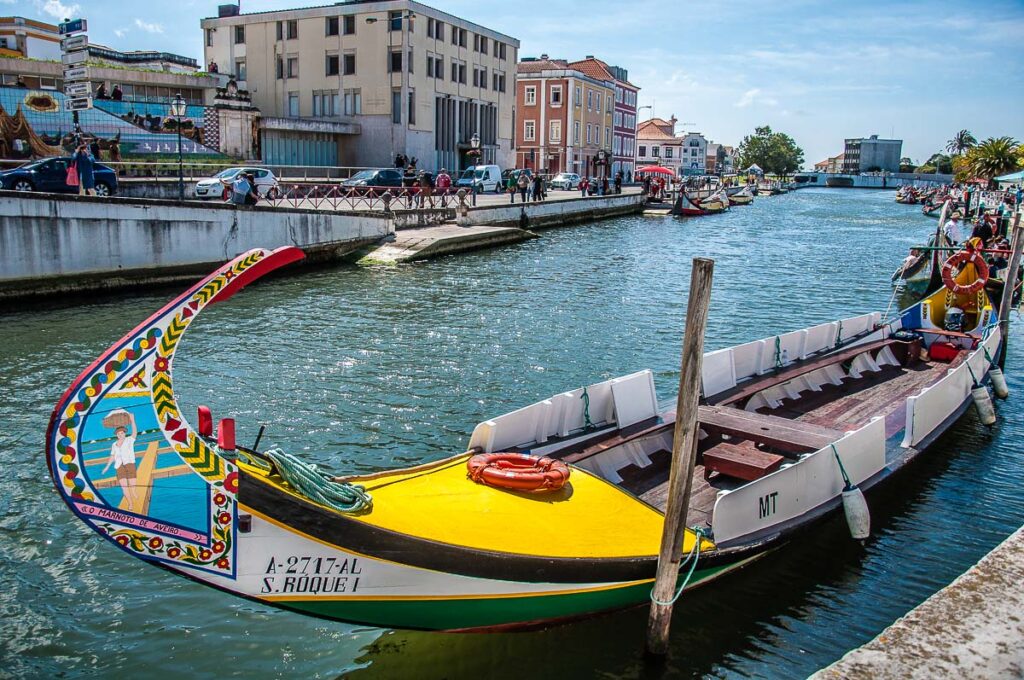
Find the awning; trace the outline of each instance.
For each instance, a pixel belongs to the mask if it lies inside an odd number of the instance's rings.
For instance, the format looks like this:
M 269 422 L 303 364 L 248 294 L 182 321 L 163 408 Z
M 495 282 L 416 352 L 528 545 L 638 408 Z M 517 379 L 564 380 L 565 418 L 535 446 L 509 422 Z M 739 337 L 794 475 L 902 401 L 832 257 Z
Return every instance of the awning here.
M 635 169 L 634 174 L 659 174 L 672 176 L 676 175 L 674 171 L 668 168 L 660 166 L 646 166 Z

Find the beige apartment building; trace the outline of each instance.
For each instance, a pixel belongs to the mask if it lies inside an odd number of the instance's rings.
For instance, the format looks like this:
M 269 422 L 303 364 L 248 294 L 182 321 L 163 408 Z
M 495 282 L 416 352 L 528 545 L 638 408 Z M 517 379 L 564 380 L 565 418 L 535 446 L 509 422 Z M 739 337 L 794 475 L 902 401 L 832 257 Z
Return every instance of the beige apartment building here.
M 223 72 L 231 72 L 262 112 L 261 141 L 263 160 L 269 163 L 303 165 L 389 166 L 398 152 L 419 159 L 419 168 L 458 170 L 475 162 L 467 155 L 477 137 L 483 162 L 507 166 L 512 159 L 512 133 L 515 99 L 515 79 L 519 40 L 411 0 L 350 0 L 327 6 L 203 18 L 205 62 Z
M 599 151 L 604 151 L 610 162 L 612 157 L 615 83 L 586 75 L 564 60 L 550 59 L 546 54 L 538 58 L 525 59 L 519 64 L 516 79 L 517 108 L 516 165 L 548 173 L 571 172 L 586 176 L 604 176 L 609 168 L 595 164 Z

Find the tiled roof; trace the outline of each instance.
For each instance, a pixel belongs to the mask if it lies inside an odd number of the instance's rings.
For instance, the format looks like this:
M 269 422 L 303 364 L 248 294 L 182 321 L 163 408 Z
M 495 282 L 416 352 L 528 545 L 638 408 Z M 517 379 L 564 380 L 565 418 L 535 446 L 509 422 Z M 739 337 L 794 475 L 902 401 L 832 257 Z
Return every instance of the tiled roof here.
M 589 77 L 604 81 L 613 81 L 615 80 L 607 68 L 607 65 L 599 60 L 593 58 L 569 63 L 569 67 L 577 70 L 583 73 Z
M 517 73 L 539 73 L 546 70 L 556 70 L 569 68 L 568 63 L 564 60 L 542 60 L 538 59 L 536 60 L 522 61 L 517 64 Z

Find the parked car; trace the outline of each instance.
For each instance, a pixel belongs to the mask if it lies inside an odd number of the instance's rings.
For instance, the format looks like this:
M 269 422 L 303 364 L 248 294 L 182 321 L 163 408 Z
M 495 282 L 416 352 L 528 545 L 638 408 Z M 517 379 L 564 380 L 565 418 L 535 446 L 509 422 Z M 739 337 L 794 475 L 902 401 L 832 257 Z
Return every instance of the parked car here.
M 0 172 L 0 181 L 3 189 L 19 191 L 30 191 L 72 193 L 78 193 L 79 186 L 69 186 L 66 182 L 68 168 L 72 161 L 72 157 L 57 157 L 38 160 L 10 170 Z M 95 190 L 98 196 L 108 196 L 117 192 L 118 184 L 116 171 L 96 161 L 94 168 Z
M 255 179 L 256 191 L 261 195 L 274 199 L 280 192 L 278 180 L 270 170 L 264 168 L 246 167 L 235 167 L 224 170 L 210 178 L 199 180 L 196 184 L 194 191 L 197 198 L 220 198 L 224 197 L 225 187 L 220 180 L 233 180 L 237 174 L 244 171 L 253 175 Z
M 403 184 L 403 170 L 392 168 L 383 169 L 374 169 L 362 170 L 351 177 L 341 182 L 341 187 L 345 190 L 356 188 L 361 193 L 375 187 L 401 188 Z
M 469 167 L 461 174 L 456 183 L 456 187 L 467 187 L 471 188 L 476 186 L 478 192 L 500 191 L 502 174 L 501 171 L 497 165 L 480 165 Z
M 573 173 L 566 173 L 558 173 L 549 183 L 549 187 L 567 190 L 573 190 L 577 189 L 581 181 L 581 177 L 577 174 Z

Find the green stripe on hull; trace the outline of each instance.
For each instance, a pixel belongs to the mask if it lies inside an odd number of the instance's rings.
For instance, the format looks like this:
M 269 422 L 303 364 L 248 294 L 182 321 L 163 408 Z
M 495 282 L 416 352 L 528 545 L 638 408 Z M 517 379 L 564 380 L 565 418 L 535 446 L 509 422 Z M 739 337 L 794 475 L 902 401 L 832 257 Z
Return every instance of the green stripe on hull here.
M 651 586 L 649 582 L 613 589 L 569 594 L 510 597 L 415 600 L 276 600 L 273 604 L 319 617 L 390 628 L 441 630 L 489 627 L 583 616 L 603 611 L 634 606 L 649 601 Z M 695 572 L 688 589 L 714 576 L 735 564 Z

